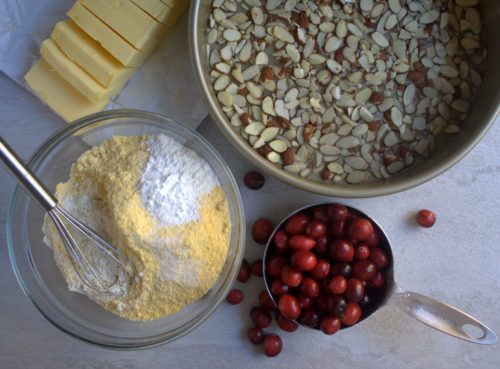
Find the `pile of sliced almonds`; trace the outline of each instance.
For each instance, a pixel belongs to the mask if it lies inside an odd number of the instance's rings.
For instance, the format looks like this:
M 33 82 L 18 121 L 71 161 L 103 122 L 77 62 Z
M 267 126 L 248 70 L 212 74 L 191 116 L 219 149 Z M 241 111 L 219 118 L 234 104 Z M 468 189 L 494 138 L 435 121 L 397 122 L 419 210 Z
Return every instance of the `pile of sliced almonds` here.
M 413 163 L 417 156 L 428 156 L 435 144 L 435 136 L 442 132 L 453 134 L 458 133 L 482 82 L 480 68 L 488 54 L 481 41 L 481 21 L 478 9 L 479 0 L 350 0 L 322 1 L 292 0 L 213 0 L 207 35 L 210 51 L 211 78 L 218 100 L 231 123 L 255 150 L 271 162 L 303 177 L 341 183 L 360 183 L 388 177 Z

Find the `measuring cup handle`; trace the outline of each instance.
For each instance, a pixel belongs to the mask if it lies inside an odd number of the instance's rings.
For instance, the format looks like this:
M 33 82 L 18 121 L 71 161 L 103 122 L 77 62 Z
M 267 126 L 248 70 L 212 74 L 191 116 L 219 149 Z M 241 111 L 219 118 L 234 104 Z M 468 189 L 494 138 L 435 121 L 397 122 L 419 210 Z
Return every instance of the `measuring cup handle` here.
M 494 332 L 474 318 L 455 308 L 446 304 L 426 296 L 412 292 L 403 291 L 399 292 L 395 292 L 392 297 L 390 302 L 397 306 L 410 315 L 427 325 L 448 334 L 467 341 L 480 344 L 495 344 L 499 341 Z M 484 334 L 480 337 L 474 337 L 465 332 L 463 328 L 466 325 L 470 325 L 480 329 Z

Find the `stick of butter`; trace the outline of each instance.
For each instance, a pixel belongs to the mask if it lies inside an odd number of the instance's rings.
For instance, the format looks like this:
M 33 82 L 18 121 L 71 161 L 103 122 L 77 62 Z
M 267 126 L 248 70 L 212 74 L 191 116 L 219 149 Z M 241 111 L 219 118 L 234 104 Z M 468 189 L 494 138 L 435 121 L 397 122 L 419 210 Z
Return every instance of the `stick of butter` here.
M 30 70 L 25 76 L 25 80 L 33 91 L 37 94 L 39 98 L 64 119 L 69 122 L 73 121 L 84 116 L 101 111 L 109 104 L 109 100 L 104 100 L 97 103 L 92 103 L 82 95 L 55 71 L 51 67 L 42 57 Z
M 170 11 L 170 7 L 164 3 L 159 0 L 131 0 L 133 3 L 142 9 L 159 22 L 163 23 L 167 16 L 169 11 Z
M 67 14 L 78 26 L 98 42 L 109 52 L 125 66 L 134 67 L 139 67 L 153 50 L 156 45 L 149 45 L 148 49 L 139 50 L 133 46 L 119 35 L 83 6 L 80 2 L 76 2 Z
M 81 4 L 131 44 L 138 49 L 148 49 L 155 46 L 159 43 L 159 39 L 164 35 L 168 28 L 164 25 L 160 23 L 129 0 L 80 0 Z
M 101 45 L 84 32 L 71 20 L 63 21 L 57 23 L 51 35 L 51 37 L 65 54 L 105 87 L 123 86 L 133 75 L 136 69 L 124 66 L 104 49 Z
M 184 13 L 188 9 L 190 4 L 190 0 L 160 0 L 165 4 L 170 8 L 170 9 L 162 22 L 169 27 L 173 27 Z

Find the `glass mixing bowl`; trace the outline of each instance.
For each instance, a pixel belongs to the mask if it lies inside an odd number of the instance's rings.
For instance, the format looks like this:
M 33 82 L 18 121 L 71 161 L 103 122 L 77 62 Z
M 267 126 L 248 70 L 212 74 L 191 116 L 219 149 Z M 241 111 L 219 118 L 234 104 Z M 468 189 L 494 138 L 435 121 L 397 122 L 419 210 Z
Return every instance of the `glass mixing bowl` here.
M 21 287 L 34 305 L 49 321 L 64 332 L 90 343 L 115 349 L 138 349 L 166 343 L 185 335 L 205 320 L 225 297 L 237 274 L 244 253 L 245 222 L 242 202 L 236 181 L 221 157 L 209 143 L 196 132 L 180 123 L 161 116 L 141 111 L 121 110 L 98 113 L 81 119 L 58 131 L 42 144 L 27 164 L 52 192 L 58 183 L 68 180 L 71 166 L 84 151 L 115 135 L 132 136 L 163 133 L 173 138 L 196 152 L 209 163 L 219 180 L 227 198 L 232 226 L 227 258 L 218 279 L 206 295 L 172 315 L 148 322 L 131 321 L 109 312 L 81 294 L 69 291 L 66 283 L 55 263 L 52 252 L 43 242 L 42 227 L 44 212 L 19 186 L 15 189 L 8 214 L 7 231 L 9 252 L 13 268 Z

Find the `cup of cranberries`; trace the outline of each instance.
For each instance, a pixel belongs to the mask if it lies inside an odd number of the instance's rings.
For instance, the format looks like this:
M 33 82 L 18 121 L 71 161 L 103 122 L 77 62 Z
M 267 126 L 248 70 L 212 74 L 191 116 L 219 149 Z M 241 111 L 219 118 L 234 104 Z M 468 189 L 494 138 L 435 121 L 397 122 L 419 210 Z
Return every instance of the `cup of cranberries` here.
M 377 224 L 359 210 L 335 203 L 308 206 L 292 213 L 277 226 L 267 242 L 263 263 L 263 271 L 266 287 L 279 312 L 282 317 L 308 327 L 321 330 L 326 334 L 334 334 L 340 329 L 352 326 L 372 314 L 385 301 L 392 278 L 392 255 L 387 238 Z

